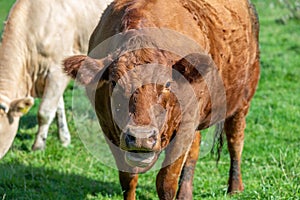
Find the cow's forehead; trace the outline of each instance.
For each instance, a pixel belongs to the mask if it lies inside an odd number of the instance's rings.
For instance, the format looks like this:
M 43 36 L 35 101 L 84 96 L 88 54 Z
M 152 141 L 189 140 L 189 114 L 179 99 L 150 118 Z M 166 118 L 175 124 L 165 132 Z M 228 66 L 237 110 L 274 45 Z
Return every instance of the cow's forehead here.
M 116 57 L 113 63 L 113 70 L 115 71 L 119 71 L 124 72 L 132 69 L 136 69 L 136 73 L 141 72 L 135 68 L 138 66 L 148 64 L 159 64 L 165 66 L 171 66 L 173 65 L 175 61 L 179 59 L 179 56 L 165 50 L 160 49 L 156 48 L 139 48 L 141 49 L 129 50 L 131 49 L 121 51 L 119 55 L 117 56 Z
M 132 93 L 137 89 L 143 86 L 151 86 L 149 85 L 156 86 L 152 89 L 165 85 L 168 81 L 172 80 L 172 68 L 170 67 L 155 63 L 155 64 L 151 63 L 139 65 L 135 65 L 131 63 L 128 66 L 123 64 L 114 66 L 112 69 L 111 74 L 113 80 L 121 87 L 127 92 Z

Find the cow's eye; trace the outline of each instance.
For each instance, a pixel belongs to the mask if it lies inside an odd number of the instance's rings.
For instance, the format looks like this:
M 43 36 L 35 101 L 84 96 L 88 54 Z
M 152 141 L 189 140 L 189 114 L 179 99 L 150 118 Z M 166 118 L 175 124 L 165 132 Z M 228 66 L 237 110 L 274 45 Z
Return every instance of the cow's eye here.
M 171 81 L 167 81 L 169 82 L 166 82 L 160 95 L 159 96 L 159 102 L 165 109 L 168 100 L 169 100 L 171 85 Z
M 170 81 L 166 82 L 165 87 L 165 88 L 169 89 L 171 85 L 171 82 Z

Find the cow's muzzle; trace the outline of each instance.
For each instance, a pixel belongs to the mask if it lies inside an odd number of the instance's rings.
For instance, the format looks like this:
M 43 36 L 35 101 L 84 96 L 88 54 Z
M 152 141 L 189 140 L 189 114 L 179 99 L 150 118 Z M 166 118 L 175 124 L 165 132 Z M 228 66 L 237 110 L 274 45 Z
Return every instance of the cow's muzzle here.
M 157 159 L 160 151 L 160 141 L 159 130 L 152 126 L 138 126 L 128 125 L 123 133 L 121 137 L 121 148 L 126 151 L 125 154 L 125 159 L 128 164 L 133 167 L 138 167 L 145 168 L 149 167 L 153 165 Z
M 155 151 L 156 147 L 158 146 L 159 140 L 159 133 L 158 129 L 154 127 L 134 126 L 127 126 L 127 130 L 124 134 L 123 138 L 125 146 L 125 150 L 130 151 L 140 152 L 144 152 Z

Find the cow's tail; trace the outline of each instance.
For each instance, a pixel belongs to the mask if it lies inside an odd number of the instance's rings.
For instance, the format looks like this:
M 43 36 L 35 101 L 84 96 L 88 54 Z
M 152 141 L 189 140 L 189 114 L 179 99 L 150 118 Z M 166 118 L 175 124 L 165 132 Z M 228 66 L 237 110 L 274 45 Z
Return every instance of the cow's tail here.
M 224 142 L 224 121 L 223 121 L 216 124 L 214 137 L 213 146 L 211 151 L 212 155 L 216 154 L 217 160 L 216 158 L 217 166 L 220 159 L 223 146 Z

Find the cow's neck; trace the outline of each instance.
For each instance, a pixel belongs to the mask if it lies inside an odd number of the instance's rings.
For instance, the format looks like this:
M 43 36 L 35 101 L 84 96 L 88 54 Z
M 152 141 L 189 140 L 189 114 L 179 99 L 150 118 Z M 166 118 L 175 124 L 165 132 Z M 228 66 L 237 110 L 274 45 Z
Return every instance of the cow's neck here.
M 26 44 L 26 36 L 27 30 L 26 23 L 26 12 L 27 8 L 25 5 L 17 3 L 11 11 L 6 24 L 2 38 L 2 44 L 0 48 L 0 94 L 9 98 L 10 99 L 22 98 L 23 97 L 29 95 L 29 89 L 28 84 L 30 84 L 29 76 L 27 68 L 27 62 L 28 48 Z

